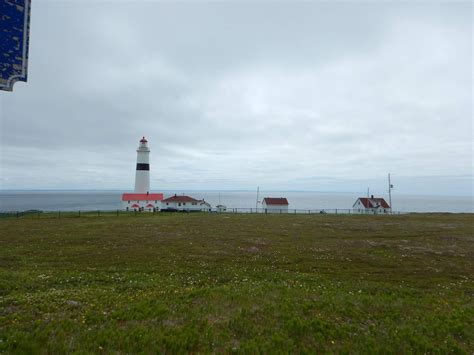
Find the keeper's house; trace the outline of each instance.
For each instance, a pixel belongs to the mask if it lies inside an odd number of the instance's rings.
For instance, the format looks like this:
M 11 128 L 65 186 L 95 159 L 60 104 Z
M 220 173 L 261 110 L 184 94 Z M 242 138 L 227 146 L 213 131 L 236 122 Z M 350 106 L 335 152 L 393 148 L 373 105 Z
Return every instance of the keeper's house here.
M 382 198 L 376 198 L 372 195 L 370 198 L 360 197 L 356 200 L 352 207 L 354 213 L 371 213 L 375 214 L 384 213 L 390 213 L 390 207 L 388 203 Z
M 124 193 L 122 196 L 122 202 L 125 210 L 130 211 L 149 211 L 147 212 L 159 211 L 161 204 L 161 200 L 163 200 L 163 193 Z
M 166 211 L 211 211 L 211 205 L 203 200 L 198 200 L 193 198 L 189 196 L 182 195 L 175 195 L 161 201 L 161 210 Z
M 289 204 L 287 199 L 282 197 L 278 198 L 265 197 L 262 202 L 262 208 L 265 213 L 288 213 L 288 208 Z

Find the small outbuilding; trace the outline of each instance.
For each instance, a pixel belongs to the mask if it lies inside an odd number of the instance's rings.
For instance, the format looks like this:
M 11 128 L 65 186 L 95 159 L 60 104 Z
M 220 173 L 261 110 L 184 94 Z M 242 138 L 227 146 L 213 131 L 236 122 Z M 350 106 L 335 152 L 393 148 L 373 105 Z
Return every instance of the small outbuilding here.
M 388 203 L 382 198 L 376 198 L 372 195 L 370 198 L 366 197 L 359 197 L 355 202 L 352 207 L 354 213 L 370 213 L 377 214 L 390 213 L 390 207 Z
M 287 199 L 283 197 L 275 198 L 269 197 L 265 197 L 262 202 L 262 209 L 263 209 L 265 213 L 288 213 L 288 208 L 289 204 Z
M 227 209 L 225 205 L 222 205 L 220 204 L 216 206 L 216 211 L 219 213 L 226 212 L 226 208 Z
M 212 208 L 211 204 L 210 204 L 203 199 L 199 201 L 199 204 L 201 211 L 207 212 L 211 212 Z

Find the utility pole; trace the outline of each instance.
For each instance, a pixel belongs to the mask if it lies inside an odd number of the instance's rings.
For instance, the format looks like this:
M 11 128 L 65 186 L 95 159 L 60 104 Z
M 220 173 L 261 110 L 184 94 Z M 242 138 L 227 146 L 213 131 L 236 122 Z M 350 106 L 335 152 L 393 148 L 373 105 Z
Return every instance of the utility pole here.
M 391 184 L 390 173 L 388 175 L 388 184 L 389 190 L 388 188 L 389 196 L 389 201 L 390 209 L 390 213 L 392 213 L 392 209 L 391 192 L 392 188 L 393 190 L 393 185 Z
M 256 206 L 256 212 L 258 212 L 259 195 L 259 186 L 257 187 L 257 191 Z

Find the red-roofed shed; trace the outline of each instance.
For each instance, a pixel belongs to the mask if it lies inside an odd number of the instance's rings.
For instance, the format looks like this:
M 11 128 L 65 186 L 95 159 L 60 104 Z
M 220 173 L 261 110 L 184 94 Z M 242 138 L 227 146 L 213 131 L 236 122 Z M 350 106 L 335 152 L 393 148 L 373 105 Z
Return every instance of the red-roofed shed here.
M 283 197 L 277 197 L 279 198 L 271 197 L 265 197 L 262 202 L 262 208 L 264 209 L 265 213 L 287 213 L 289 204 L 287 199 Z
M 278 198 L 273 198 L 267 197 L 263 199 L 263 204 L 264 202 L 267 206 L 270 205 L 289 205 L 289 204 L 287 199 L 282 197 Z

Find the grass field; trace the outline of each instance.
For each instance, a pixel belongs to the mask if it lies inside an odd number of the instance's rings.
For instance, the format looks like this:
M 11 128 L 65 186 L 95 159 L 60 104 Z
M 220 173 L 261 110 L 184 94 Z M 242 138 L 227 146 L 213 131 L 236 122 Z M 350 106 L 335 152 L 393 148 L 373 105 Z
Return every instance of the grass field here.
M 236 352 L 443 353 L 474 353 L 474 224 L 473 215 L 452 214 L 381 216 L 277 215 L 143 214 L 135 217 L 33 218 L 7 218 L 0 220 L 0 352 L 8 353 L 121 352 Z

